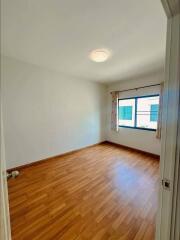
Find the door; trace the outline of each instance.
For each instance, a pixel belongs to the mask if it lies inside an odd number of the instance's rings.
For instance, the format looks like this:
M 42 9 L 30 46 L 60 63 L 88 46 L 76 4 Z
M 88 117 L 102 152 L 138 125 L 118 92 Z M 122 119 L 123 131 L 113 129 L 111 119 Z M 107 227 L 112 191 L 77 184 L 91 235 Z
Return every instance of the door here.
M 180 71 L 179 67 L 180 59 L 180 0 L 162 0 L 162 2 L 166 12 L 168 18 L 167 23 L 167 42 L 166 55 L 165 78 L 164 102 L 163 113 L 162 145 L 160 166 L 161 174 L 161 185 L 160 189 L 159 204 L 156 233 L 156 240 L 179 240 L 179 229 L 178 225 L 179 219 L 178 211 L 179 179 L 180 169 L 179 158 L 179 154 L 180 148 L 179 143 L 180 115 L 179 117 L 180 103 Z

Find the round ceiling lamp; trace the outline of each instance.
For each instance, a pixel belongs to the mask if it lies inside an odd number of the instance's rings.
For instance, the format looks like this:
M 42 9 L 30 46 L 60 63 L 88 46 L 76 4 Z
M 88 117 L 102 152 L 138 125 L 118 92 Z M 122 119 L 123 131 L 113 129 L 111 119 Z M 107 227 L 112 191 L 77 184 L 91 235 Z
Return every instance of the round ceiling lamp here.
M 102 49 L 96 49 L 92 51 L 91 52 L 89 56 L 92 61 L 97 62 L 104 62 L 108 60 L 111 55 L 110 51 L 108 49 L 104 49 L 104 48 Z

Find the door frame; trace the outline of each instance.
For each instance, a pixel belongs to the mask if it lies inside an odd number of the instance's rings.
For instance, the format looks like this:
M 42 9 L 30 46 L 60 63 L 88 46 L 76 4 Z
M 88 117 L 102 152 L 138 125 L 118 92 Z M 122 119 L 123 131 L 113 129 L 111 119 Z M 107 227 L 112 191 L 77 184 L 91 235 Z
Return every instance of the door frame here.
M 10 224 L 9 207 L 8 193 L 7 182 L 6 166 L 5 159 L 5 149 L 4 142 L 3 127 L 2 108 L 2 103 L 1 101 L 0 112 L 0 136 L 1 140 L 0 153 L 0 239 L 7 240 L 11 240 L 11 228 Z
M 180 0 L 161 0 L 167 17 L 167 31 L 166 54 L 165 79 L 165 83 L 163 107 L 163 116 L 162 123 L 163 121 L 162 132 L 161 150 L 160 173 L 161 171 L 159 201 L 157 218 L 156 231 L 156 240 L 179 240 L 179 213 L 179 201 L 178 201 L 180 193 L 179 188 L 180 190 L 180 164 L 179 162 L 180 142 L 180 75 L 179 65 L 180 59 Z M 165 189 L 162 184 L 162 180 L 168 179 L 170 183 L 170 189 Z

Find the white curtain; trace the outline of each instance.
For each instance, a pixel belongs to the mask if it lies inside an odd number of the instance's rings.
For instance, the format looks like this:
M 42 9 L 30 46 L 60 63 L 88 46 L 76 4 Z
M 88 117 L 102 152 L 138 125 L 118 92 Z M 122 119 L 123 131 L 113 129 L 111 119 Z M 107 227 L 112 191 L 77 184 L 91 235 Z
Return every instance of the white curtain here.
M 112 104 L 111 119 L 111 129 L 114 131 L 118 131 L 118 104 L 119 92 L 116 91 L 111 93 L 112 95 Z
M 156 138 L 161 139 L 162 123 L 162 117 L 163 101 L 163 97 L 164 87 L 164 83 L 161 83 L 160 88 L 161 88 L 160 91 L 160 96 L 159 105 L 158 120 L 156 135 Z

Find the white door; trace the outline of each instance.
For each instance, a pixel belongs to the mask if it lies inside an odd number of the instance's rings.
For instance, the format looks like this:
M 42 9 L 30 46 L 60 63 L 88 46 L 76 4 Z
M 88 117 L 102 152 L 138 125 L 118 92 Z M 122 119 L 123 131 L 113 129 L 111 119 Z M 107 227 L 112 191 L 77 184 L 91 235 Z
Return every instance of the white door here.
M 177 199 L 179 188 L 178 184 L 179 172 L 180 167 L 179 164 L 179 153 L 180 149 L 179 144 L 179 138 L 180 118 L 179 114 L 180 108 L 180 39 L 180 0 L 162 0 L 164 6 L 167 14 L 168 19 L 167 24 L 167 38 L 166 61 L 165 86 L 163 116 L 162 146 L 161 155 L 160 167 L 161 173 L 161 181 L 168 184 L 164 185 L 162 183 L 160 190 L 159 204 L 158 215 L 157 227 L 156 240 L 179 240 L 179 228 L 177 224 L 179 220 L 177 215 L 178 209 Z
M 6 171 L 5 158 L 5 154 L 4 141 L 3 132 L 2 113 L 2 109 L 0 112 L 0 119 L 1 125 L 0 129 L 1 143 L 1 150 L 0 155 L 1 153 L 0 162 L 0 206 L 0 218 L 1 222 L 0 229 L 0 239 L 3 240 L 11 240 L 11 236 L 10 223 L 8 199 L 7 184 Z

